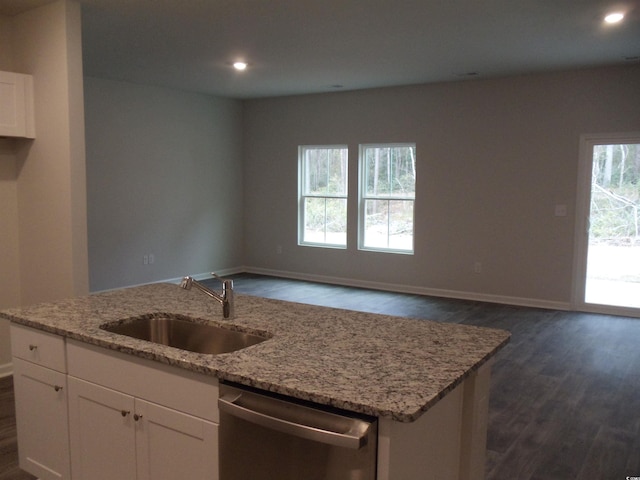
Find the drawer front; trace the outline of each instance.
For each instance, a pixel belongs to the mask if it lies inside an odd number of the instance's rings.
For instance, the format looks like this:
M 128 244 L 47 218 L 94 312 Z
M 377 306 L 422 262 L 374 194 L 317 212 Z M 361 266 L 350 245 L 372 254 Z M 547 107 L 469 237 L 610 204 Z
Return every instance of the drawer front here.
M 12 351 L 13 356 L 54 370 L 62 373 L 66 373 L 66 365 L 65 342 L 63 337 L 20 325 L 15 324 L 11 324 L 10 331 Z

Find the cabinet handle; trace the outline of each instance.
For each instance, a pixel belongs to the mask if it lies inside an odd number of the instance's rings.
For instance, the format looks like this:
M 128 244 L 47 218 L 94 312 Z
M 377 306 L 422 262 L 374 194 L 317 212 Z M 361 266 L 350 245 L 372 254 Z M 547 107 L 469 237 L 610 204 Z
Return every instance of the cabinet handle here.
M 37 349 L 38 348 L 37 345 L 31 344 L 30 343 L 28 347 L 30 351 L 33 351 Z
M 130 414 L 130 411 L 125 410 L 121 410 L 121 413 L 122 417 L 125 417 Z
M 54 385 L 54 390 L 57 392 L 61 391 L 63 388 L 63 387 L 58 385 Z
M 134 417 L 133 417 L 136 422 L 140 420 L 141 418 L 142 420 L 142 415 L 134 414 Z

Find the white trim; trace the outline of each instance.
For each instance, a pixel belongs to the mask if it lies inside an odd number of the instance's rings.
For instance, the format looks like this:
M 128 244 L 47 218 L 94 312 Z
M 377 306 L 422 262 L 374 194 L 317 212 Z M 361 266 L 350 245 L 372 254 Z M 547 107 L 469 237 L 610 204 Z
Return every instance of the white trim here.
M 580 136 L 577 185 L 575 229 L 574 236 L 574 253 L 572 283 L 572 295 L 570 306 L 571 310 L 596 313 L 639 317 L 640 313 L 639 309 L 585 303 L 585 296 L 589 234 L 589 226 L 593 152 L 594 145 L 637 143 L 640 136 L 640 132 L 615 132 L 613 133 L 584 134 Z
M 570 304 L 566 302 L 551 301 L 518 297 L 502 296 L 452 290 L 438 289 L 409 285 L 385 283 L 319 275 L 251 267 L 245 267 L 245 272 L 250 273 L 322 283 L 403 293 L 467 300 L 501 304 L 558 310 L 570 310 Z
M 573 309 L 583 308 L 585 295 L 588 242 L 588 235 L 590 208 L 591 180 L 592 151 L 594 145 L 589 134 L 580 136 L 576 205 L 575 212 L 574 251 L 571 305 Z
M 175 277 L 166 279 L 153 281 L 137 284 L 125 285 L 107 289 L 89 292 L 92 294 L 101 293 L 118 290 L 125 288 L 130 288 L 157 283 L 170 283 L 179 284 L 183 277 Z M 222 277 L 246 272 L 245 267 L 233 267 L 235 268 L 221 269 L 214 270 L 216 274 Z M 193 274 L 189 275 L 196 280 L 200 281 L 212 278 L 211 272 L 204 272 L 206 273 Z
M 2 378 L 10 376 L 13 374 L 13 365 L 12 363 L 8 363 L 6 364 L 0 365 L 0 378 Z
M 640 309 L 636 308 L 615 306 L 609 305 L 603 305 L 586 303 L 580 306 L 575 310 L 582 312 L 609 315 L 629 317 L 640 318 Z

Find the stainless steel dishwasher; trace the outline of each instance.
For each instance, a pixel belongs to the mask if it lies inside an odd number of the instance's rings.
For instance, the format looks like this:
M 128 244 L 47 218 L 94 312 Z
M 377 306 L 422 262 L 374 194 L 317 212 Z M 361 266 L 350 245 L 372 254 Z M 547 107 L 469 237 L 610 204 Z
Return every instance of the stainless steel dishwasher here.
M 220 480 L 376 480 L 377 420 L 373 417 L 367 417 L 333 409 L 323 408 L 269 393 L 232 384 L 221 384 L 219 403 L 220 412 L 219 443 Z

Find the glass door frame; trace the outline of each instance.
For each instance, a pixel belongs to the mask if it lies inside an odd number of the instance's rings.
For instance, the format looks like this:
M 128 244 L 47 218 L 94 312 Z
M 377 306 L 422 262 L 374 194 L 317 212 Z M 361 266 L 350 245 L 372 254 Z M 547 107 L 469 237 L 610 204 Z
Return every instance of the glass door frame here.
M 589 243 L 590 209 L 592 184 L 593 153 L 594 147 L 598 145 L 621 144 L 633 144 L 640 143 L 640 132 L 585 134 L 580 137 L 576 210 L 574 245 L 573 282 L 571 306 L 573 310 L 588 312 L 635 317 L 640 317 L 640 309 L 634 308 L 589 303 L 585 302 L 587 266 Z

